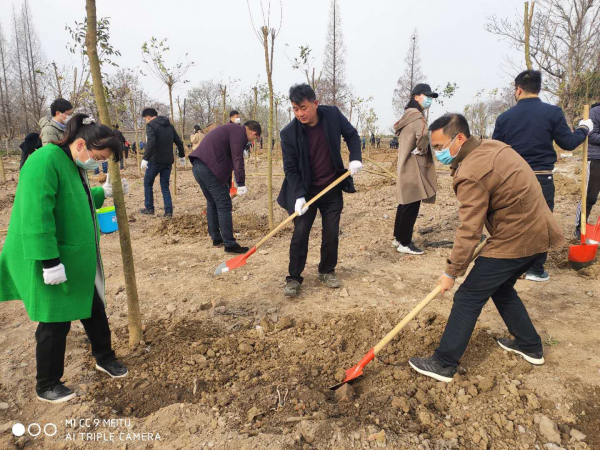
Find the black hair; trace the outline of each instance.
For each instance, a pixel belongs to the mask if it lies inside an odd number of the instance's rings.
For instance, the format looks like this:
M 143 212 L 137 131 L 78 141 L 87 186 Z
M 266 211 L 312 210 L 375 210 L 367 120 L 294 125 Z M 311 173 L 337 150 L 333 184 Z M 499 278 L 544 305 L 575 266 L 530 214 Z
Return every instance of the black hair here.
M 147 117 L 154 117 L 158 116 L 158 112 L 153 108 L 145 108 L 142 112 L 142 118 Z
M 525 92 L 533 94 L 538 94 L 541 90 L 542 80 L 542 76 L 540 71 L 532 70 L 527 70 L 522 72 L 516 77 L 514 82 L 515 86 L 515 90 L 518 87 L 522 88 Z
M 119 129 L 119 125 L 117 124 L 115 124 L 114 127 L 114 129 L 118 130 Z
M 234 116 L 235 115 L 240 115 L 240 113 L 236 110 L 232 110 L 229 114 L 229 116 L 230 118 Z
M 199 131 L 201 130 L 199 129 L 201 129 L 199 125 L 194 125 L 194 130 Z
M 311 86 L 305 83 L 296 84 L 291 87 L 289 91 L 289 98 L 292 103 L 300 104 L 305 99 L 310 102 L 314 102 L 316 99 L 316 95 L 314 91 Z
M 419 102 L 416 100 L 414 99 L 415 95 L 411 95 L 411 97 L 404 109 L 406 110 L 410 108 L 415 108 L 421 112 L 423 112 L 423 109 Z
M 261 126 L 257 121 L 253 120 L 249 120 L 244 123 L 244 126 L 249 128 L 251 131 L 256 132 L 259 137 L 260 137 L 262 133 L 262 130 Z
M 55 116 L 57 112 L 64 113 L 69 110 L 72 110 L 73 108 L 72 104 L 67 100 L 62 98 L 58 98 L 52 102 L 50 106 L 51 114 L 52 117 L 56 117 Z
M 456 113 L 447 113 L 434 121 L 429 127 L 430 133 L 440 129 L 441 129 L 446 136 L 453 138 L 461 133 L 465 135 L 465 137 L 470 138 L 471 136 L 468 123 L 466 119 L 462 114 Z
M 60 147 L 65 147 L 71 144 L 76 140 L 80 138 L 84 140 L 89 150 L 97 150 L 110 149 L 114 161 L 118 163 L 121 149 L 121 142 L 116 136 L 113 130 L 108 126 L 94 122 L 86 125 L 82 122 L 90 116 L 83 114 L 75 114 L 67 124 L 65 129 L 63 139 L 52 143 Z

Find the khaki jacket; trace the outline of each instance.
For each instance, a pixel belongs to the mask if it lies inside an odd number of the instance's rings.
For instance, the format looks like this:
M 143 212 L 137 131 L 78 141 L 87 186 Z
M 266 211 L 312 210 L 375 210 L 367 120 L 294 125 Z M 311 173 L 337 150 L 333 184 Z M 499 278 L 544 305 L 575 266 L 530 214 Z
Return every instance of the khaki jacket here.
M 200 143 L 203 139 L 205 135 L 200 131 L 198 131 L 190 136 L 190 140 L 192 145 L 192 150 L 195 150 Z
M 455 242 L 445 270 L 446 274 L 454 277 L 464 275 L 482 234 L 484 223 L 489 234 L 488 241 L 482 253 L 484 257 L 504 259 L 515 259 L 534 255 L 567 244 L 545 200 L 539 182 L 527 162 L 509 146 L 499 141 L 491 140 L 480 140 L 472 136 L 464 144 L 452 164 L 453 188 L 460 204 L 459 211 L 460 226 L 456 231 Z
M 426 122 L 422 113 L 415 108 L 408 108 L 404 115 L 393 127 L 399 140 L 397 172 L 396 203 L 404 205 L 422 200 L 426 203 L 434 203 L 437 189 L 437 184 L 435 166 L 429 145 L 429 135 Z M 413 151 L 420 154 L 415 155 Z
M 48 144 L 48 143 L 60 141 L 63 138 L 64 132 L 57 122 L 55 122 L 52 118 L 44 117 L 38 122 L 41 130 L 40 137 L 43 146 Z

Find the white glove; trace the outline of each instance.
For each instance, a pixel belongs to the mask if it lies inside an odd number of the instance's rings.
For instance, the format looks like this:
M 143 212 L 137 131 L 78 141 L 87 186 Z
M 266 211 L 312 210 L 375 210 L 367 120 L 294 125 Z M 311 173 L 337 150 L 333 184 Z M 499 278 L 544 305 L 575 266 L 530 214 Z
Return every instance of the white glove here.
M 349 167 L 352 177 L 353 176 L 362 170 L 362 162 L 358 161 L 359 160 L 355 160 L 350 162 Z
M 104 190 L 105 196 L 105 197 L 110 198 L 108 197 L 113 197 L 113 192 L 112 185 L 110 181 L 110 174 L 107 174 L 106 183 L 102 186 Z M 125 178 L 121 180 L 123 192 L 125 194 L 129 194 L 130 191 L 128 182 Z
M 416 156 L 420 156 L 422 155 L 419 149 L 417 148 L 416 148 L 410 153 Z
M 243 153 L 244 158 L 246 158 L 246 159 L 250 156 L 248 150 L 244 150 Z
M 46 268 L 43 269 L 43 273 L 44 283 L 48 285 L 57 285 L 67 281 L 65 270 L 65 266 L 62 263 L 54 267 L 46 269 Z
M 298 198 L 295 203 L 295 212 L 300 216 L 307 212 L 308 208 L 303 208 L 306 203 L 306 201 L 304 197 L 300 198 Z
M 148 161 L 144 159 L 143 159 L 141 164 L 141 168 L 142 170 L 146 170 L 148 166 Z
M 248 190 L 246 186 L 238 186 L 237 189 L 237 194 L 239 195 L 243 195 L 247 194 Z
M 185 157 L 183 157 L 179 158 L 180 167 L 181 165 L 182 167 L 185 166 Z
M 588 134 L 589 134 L 593 131 L 594 127 L 593 121 L 590 119 L 585 119 L 587 120 L 582 120 L 580 121 L 578 126 L 580 127 L 584 126 L 588 128 Z

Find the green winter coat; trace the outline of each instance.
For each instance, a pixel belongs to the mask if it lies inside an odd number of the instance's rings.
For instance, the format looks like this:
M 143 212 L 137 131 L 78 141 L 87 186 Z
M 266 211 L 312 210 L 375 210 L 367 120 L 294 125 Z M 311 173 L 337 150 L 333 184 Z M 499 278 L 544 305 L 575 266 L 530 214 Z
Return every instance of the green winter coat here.
M 42 322 L 66 322 L 90 317 L 95 284 L 99 281 L 101 297 L 104 298 L 104 280 L 98 245 L 99 235 L 96 219 L 80 177 L 80 170 L 61 148 L 53 144 L 48 144 L 31 155 L 20 174 L 6 239 L 0 255 L 0 301 L 22 300 L 31 320 Z M 59 258 L 65 267 L 67 282 L 57 285 L 46 285 L 43 280 L 42 260 Z M 95 209 L 100 208 L 105 200 L 104 190 L 99 186 L 91 189 Z

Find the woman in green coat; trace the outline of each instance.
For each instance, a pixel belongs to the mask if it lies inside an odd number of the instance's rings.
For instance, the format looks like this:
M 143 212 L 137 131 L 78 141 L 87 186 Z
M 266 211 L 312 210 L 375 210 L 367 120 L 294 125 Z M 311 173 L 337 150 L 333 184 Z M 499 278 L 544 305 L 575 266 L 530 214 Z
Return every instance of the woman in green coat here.
M 67 123 L 63 140 L 46 145 L 32 154 L 21 171 L 7 235 L 0 257 L 0 301 L 22 300 L 30 319 L 39 323 L 36 333 L 37 399 L 54 403 L 63 402 L 75 397 L 75 392 L 62 384 L 66 339 L 72 320 L 81 320 L 90 341 L 97 369 L 115 377 L 127 376 L 127 368 L 117 360 L 111 345 L 111 336 L 105 309 L 104 277 L 99 248 L 99 234 L 95 210 L 101 207 L 106 197 L 112 195 L 112 187 L 108 182 L 102 187 L 90 188 L 86 170 L 92 170 L 112 156 L 118 161 L 121 143 L 109 127 L 98 124 L 87 115 L 77 114 Z M 127 181 L 123 180 L 124 191 L 128 192 Z

